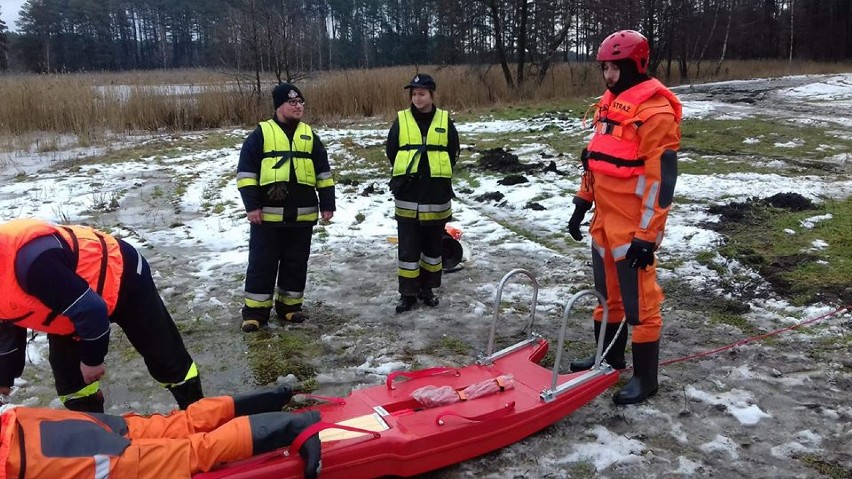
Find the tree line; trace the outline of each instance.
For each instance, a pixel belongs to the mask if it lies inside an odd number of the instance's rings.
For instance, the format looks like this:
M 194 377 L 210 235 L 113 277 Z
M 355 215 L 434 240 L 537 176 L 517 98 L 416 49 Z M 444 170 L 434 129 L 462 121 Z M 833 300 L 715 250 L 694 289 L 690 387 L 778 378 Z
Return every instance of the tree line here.
M 199 67 L 220 68 L 264 74 L 271 73 L 280 79 L 294 78 L 311 71 L 416 64 L 494 64 L 501 72 L 510 87 L 542 79 L 554 62 L 592 59 L 601 40 L 612 31 L 629 28 L 639 30 L 649 38 L 654 53 L 652 71 L 686 78 L 692 68 L 719 68 L 725 59 L 774 59 L 837 61 L 852 60 L 852 0 L 628 0 L 604 3 L 597 0 L 85 0 L 28 0 L 22 7 L 14 33 L 0 20 L 0 70 L 37 72 L 110 71 Z

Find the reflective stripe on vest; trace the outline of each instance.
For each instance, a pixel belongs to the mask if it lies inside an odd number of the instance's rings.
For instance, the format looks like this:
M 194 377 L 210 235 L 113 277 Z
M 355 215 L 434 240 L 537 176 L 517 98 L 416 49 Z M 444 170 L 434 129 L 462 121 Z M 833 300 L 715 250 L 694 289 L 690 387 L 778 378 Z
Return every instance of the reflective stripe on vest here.
M 452 214 L 451 202 L 447 202 L 442 204 L 425 204 L 395 199 L 395 215 L 398 217 L 409 218 L 413 219 L 418 218 L 422 221 L 438 221 L 448 219 Z
M 260 186 L 281 182 L 289 182 L 291 169 L 295 170 L 296 182 L 313 187 L 317 187 L 317 179 L 312 158 L 312 151 L 314 139 L 311 127 L 303 122 L 299 123 L 293 135 L 292 144 L 286 134 L 274 120 L 270 119 L 259 124 L 263 135 L 263 151 L 259 179 Z M 250 181 L 249 177 L 243 178 Z
M 677 97 L 655 78 L 641 83 L 615 97 L 608 89 L 599 102 L 593 123 L 594 133 L 588 147 L 588 168 L 594 172 L 622 178 L 638 176 L 644 174 L 644 160 L 639 158 L 640 139 L 637 131 L 643 120 L 659 112 L 655 109 L 639 111 L 641 104 L 658 93 L 668 100 L 678 124 L 681 120 L 681 104 Z
M 18 282 L 15 270 L 15 259 L 20 248 L 33 239 L 58 233 L 70 246 L 76 258 L 76 272 L 105 302 L 108 314 L 112 314 L 117 303 L 123 266 L 123 262 L 118 241 L 105 233 L 84 226 L 55 226 L 39 220 L 29 219 L 16 219 L 0 226 L 0 282 L 4 289 L 0 305 L 0 320 L 12 322 L 21 327 L 54 334 L 71 334 L 76 331 L 70 318 L 50 309 L 39 300 L 22 289 Z
M 429 165 L 431 177 L 436 178 L 452 178 L 452 165 L 449 153 L 449 116 L 447 111 L 436 108 L 435 113 L 425 137 L 421 133 L 420 129 L 410 109 L 398 111 L 399 133 L 399 147 L 393 164 L 393 176 L 400 176 L 410 172 L 417 172 L 423 152 L 428 152 Z

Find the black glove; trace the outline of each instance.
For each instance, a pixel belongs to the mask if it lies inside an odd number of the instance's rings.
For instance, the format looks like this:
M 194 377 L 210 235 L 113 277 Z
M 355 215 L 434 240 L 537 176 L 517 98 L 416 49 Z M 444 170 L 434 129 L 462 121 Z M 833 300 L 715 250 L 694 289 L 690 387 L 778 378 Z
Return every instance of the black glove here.
M 582 241 L 583 236 L 580 230 L 580 226 L 583 220 L 585 215 L 593 204 L 576 196 L 573 201 L 575 205 L 574 211 L 568 223 L 568 231 L 571 237 L 576 241 Z
M 634 269 L 644 269 L 648 266 L 653 265 L 655 260 L 654 251 L 656 247 L 655 243 L 650 242 L 634 238 L 631 242 L 631 244 L 625 255 L 625 260 L 627 260 L 630 267 Z

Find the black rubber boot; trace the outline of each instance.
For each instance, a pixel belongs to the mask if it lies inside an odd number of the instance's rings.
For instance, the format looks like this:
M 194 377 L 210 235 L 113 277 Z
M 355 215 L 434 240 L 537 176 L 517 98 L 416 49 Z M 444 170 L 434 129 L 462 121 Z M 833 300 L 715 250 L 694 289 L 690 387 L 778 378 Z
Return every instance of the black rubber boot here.
M 233 396 L 235 408 L 235 416 L 244 416 L 268 412 L 281 411 L 284 406 L 289 403 L 292 397 L 292 389 L 288 386 L 282 385 L 273 389 L 250 392 Z
M 423 288 L 417 296 L 424 304 L 430 307 L 436 307 L 439 303 L 439 299 L 434 293 L 431 288 Z
M 417 301 L 416 296 L 412 296 L 402 295 L 396 305 L 395 310 L 397 314 L 411 310 Z
M 623 369 L 626 367 L 625 356 L 625 350 L 628 336 L 627 325 L 624 326 L 616 339 L 616 333 L 618 330 L 620 323 L 608 323 L 605 329 L 604 348 L 606 348 L 615 337 L 616 341 L 610 349 L 608 354 L 604 358 L 609 365 L 616 369 Z M 570 363 L 569 368 L 572 372 L 576 372 L 590 369 L 593 367 L 595 359 L 595 353 L 589 357 L 583 358 Z M 600 334 L 601 322 L 594 321 L 595 335 L 595 344 L 596 346 Z
M 84 412 L 104 413 L 104 406 L 105 400 L 102 392 L 98 391 L 97 393 L 87 396 L 79 398 L 69 399 L 62 404 L 69 410 Z
M 294 413 L 272 412 L 257 414 L 249 416 L 252 438 L 253 456 L 290 445 L 303 430 L 320 420 L 320 414 L 314 410 L 300 414 Z M 305 478 L 317 478 L 321 464 L 320 460 L 321 446 L 318 436 L 315 434 L 303 444 L 299 452 L 305 462 Z
M 178 385 L 167 387 L 174 397 L 178 405 L 179 409 L 184 410 L 191 404 L 203 398 L 204 396 L 199 375 Z
M 613 396 L 614 403 L 620 405 L 637 404 L 656 394 L 658 389 L 659 341 L 648 343 L 632 343 L 634 374 L 625 387 Z

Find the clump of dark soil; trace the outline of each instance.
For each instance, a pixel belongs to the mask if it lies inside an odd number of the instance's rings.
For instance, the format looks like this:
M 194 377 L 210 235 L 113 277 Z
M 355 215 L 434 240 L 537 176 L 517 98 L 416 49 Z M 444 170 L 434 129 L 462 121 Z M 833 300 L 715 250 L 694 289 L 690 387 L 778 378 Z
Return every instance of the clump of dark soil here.
M 797 193 L 779 193 L 770 197 L 761 200 L 766 204 L 773 207 L 783 209 L 790 211 L 803 211 L 816 209 L 816 207 L 812 201 Z
M 735 223 L 746 226 L 763 224 L 769 216 L 768 207 L 776 208 L 789 211 L 804 211 L 817 209 L 813 202 L 798 193 L 779 193 L 766 198 L 749 198 L 742 202 L 734 202 L 721 205 L 714 205 L 708 208 L 708 212 L 721 216 L 720 222 L 715 225 L 705 225 L 721 233 L 732 228 L 728 223 Z
M 521 163 L 517 155 L 509 152 L 502 148 L 495 148 L 483 151 L 478 163 L 481 168 L 492 171 L 506 173 L 520 173 L 539 167 L 536 165 L 526 165 Z
M 361 196 L 370 196 L 376 194 L 381 194 L 385 191 L 381 188 L 376 186 L 376 183 L 372 183 L 365 188 L 364 188 L 361 193 L 360 192 Z
M 492 192 L 485 193 L 474 198 L 474 200 L 480 202 L 493 201 L 498 202 L 504 198 L 504 195 L 499 192 L 496 191 Z
M 780 193 L 763 199 L 752 197 L 743 202 L 734 202 L 722 205 L 713 205 L 707 210 L 711 213 L 721 215 L 720 223 L 733 222 L 749 224 L 761 224 L 765 218 L 765 207 L 772 207 L 796 212 L 817 209 L 812 201 L 797 193 Z
M 562 176 L 566 175 L 567 173 L 559 170 L 556 168 L 556 164 L 555 161 L 550 161 L 548 165 L 544 167 L 544 172 L 550 172 L 555 173 Z M 542 158 L 548 158 L 543 155 L 542 154 Z
M 506 186 L 510 186 L 524 183 L 528 183 L 529 181 L 525 176 L 521 175 L 510 175 L 505 177 L 497 182 L 498 184 Z
M 524 208 L 526 209 L 530 209 L 536 211 L 542 211 L 547 209 L 544 206 L 539 203 L 535 202 L 530 202 L 526 204 Z

